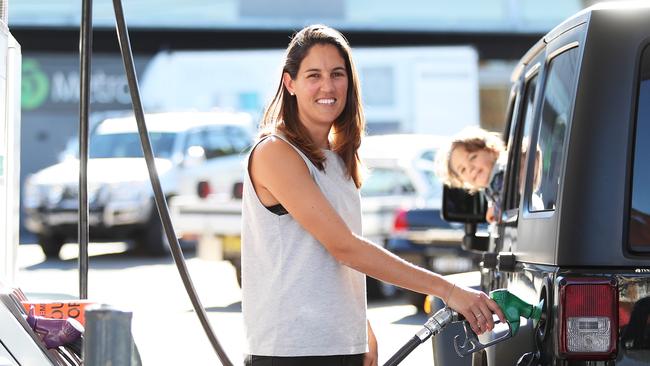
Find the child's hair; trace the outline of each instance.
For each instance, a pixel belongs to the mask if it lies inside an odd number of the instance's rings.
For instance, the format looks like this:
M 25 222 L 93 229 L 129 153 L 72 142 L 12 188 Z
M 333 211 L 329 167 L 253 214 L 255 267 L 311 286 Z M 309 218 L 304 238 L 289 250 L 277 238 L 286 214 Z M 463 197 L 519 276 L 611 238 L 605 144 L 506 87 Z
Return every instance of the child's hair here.
M 478 127 L 467 127 L 452 138 L 449 143 L 439 149 L 436 155 L 436 173 L 439 179 L 446 185 L 457 188 L 463 188 L 473 192 L 479 189 L 469 183 L 462 180 L 460 176 L 454 171 L 450 164 L 451 153 L 460 146 L 470 153 L 484 149 L 490 150 L 498 155 L 505 150 L 505 145 L 499 134 L 482 129 Z

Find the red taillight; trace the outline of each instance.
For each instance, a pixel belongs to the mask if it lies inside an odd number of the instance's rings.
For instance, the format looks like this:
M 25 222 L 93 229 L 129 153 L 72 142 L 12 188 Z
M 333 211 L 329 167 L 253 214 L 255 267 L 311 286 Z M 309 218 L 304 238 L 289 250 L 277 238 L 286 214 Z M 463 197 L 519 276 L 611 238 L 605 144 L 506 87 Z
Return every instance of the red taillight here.
M 560 284 L 560 346 L 560 353 L 567 358 L 576 358 L 592 360 L 614 358 L 616 353 L 618 333 L 618 295 L 616 283 L 608 279 L 581 278 L 583 279 L 561 279 Z
M 409 226 L 407 216 L 407 211 L 404 209 L 398 209 L 395 213 L 393 225 L 393 231 L 396 232 L 402 232 L 408 230 Z
M 233 185 L 232 195 L 234 197 L 232 198 L 241 199 L 243 195 L 243 184 L 242 182 L 238 182 Z
M 197 195 L 201 198 L 205 198 L 207 197 L 212 193 L 212 189 L 209 182 L 205 181 L 200 181 L 197 186 Z

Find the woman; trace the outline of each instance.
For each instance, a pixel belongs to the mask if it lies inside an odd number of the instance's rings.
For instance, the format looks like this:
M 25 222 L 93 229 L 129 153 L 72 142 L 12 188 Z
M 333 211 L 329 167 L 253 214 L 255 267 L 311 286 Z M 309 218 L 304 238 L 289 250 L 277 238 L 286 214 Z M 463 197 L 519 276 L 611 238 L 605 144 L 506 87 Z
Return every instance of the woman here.
M 347 40 L 336 30 L 320 25 L 305 27 L 294 36 L 288 47 L 279 87 L 264 116 L 261 137 L 250 153 L 243 194 L 242 262 L 243 298 L 242 303 L 247 339 L 247 365 L 377 365 L 377 343 L 366 317 L 365 274 L 419 292 L 441 297 L 451 307 L 463 314 L 478 334 L 493 328 L 492 311 L 504 319 L 499 307 L 482 292 L 455 286 L 440 276 L 412 265 L 361 237 L 361 215 L 358 189 L 361 185 L 361 167 L 357 152 L 365 126 L 359 89 L 359 81 Z

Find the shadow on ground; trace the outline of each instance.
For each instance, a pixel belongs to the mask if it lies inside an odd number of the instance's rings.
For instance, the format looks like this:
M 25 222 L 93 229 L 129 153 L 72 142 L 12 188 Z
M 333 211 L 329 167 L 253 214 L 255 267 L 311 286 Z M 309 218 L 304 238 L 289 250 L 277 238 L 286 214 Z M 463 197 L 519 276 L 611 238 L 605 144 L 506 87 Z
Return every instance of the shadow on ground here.
M 240 312 L 242 311 L 241 306 L 241 301 L 239 301 L 228 305 L 224 307 L 220 306 L 212 307 L 205 308 L 206 312 L 210 312 L 231 313 L 235 313 Z M 188 311 L 192 311 L 194 310 L 190 310 Z
M 92 255 L 89 258 L 89 267 L 95 270 L 111 270 L 158 264 L 170 264 L 174 263 L 171 253 L 167 255 L 154 257 L 148 255 L 136 249 L 131 245 L 126 251 Z M 45 269 L 73 269 L 79 266 L 77 257 L 68 259 L 47 259 L 42 262 L 24 267 L 23 270 L 27 271 Z M 196 257 L 195 245 L 192 243 L 182 243 L 181 248 L 185 259 L 190 259 Z

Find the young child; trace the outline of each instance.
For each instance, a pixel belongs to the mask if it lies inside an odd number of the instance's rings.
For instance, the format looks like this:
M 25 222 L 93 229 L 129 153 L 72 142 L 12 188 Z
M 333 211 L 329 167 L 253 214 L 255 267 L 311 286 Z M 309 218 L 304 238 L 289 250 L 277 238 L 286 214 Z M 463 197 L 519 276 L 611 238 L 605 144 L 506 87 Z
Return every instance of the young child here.
M 491 222 L 496 221 L 500 214 L 501 198 L 500 194 L 503 186 L 505 168 L 507 161 L 507 155 L 504 143 L 498 134 L 476 127 L 471 127 L 463 130 L 453 138 L 446 148 L 442 148 L 438 153 L 436 158 L 437 174 L 443 183 L 452 187 L 463 188 L 471 192 L 483 190 L 488 200 L 488 210 L 486 214 L 486 221 Z

